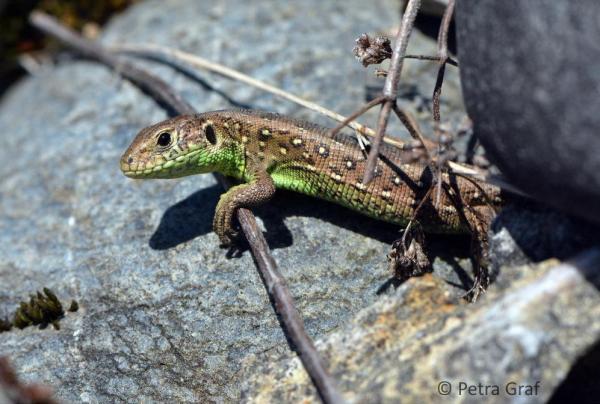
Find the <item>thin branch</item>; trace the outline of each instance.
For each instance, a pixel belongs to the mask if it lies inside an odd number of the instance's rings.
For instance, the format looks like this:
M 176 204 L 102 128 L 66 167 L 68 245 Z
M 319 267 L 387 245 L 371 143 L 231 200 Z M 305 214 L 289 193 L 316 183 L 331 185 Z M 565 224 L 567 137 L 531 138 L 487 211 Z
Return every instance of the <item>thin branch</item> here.
M 442 180 L 442 171 L 446 159 L 441 158 L 443 152 L 442 147 L 440 123 L 441 121 L 440 102 L 446 64 L 448 60 L 448 52 L 447 48 L 448 37 L 448 33 L 454 10 L 455 0 L 449 0 L 441 22 L 437 40 L 439 63 L 439 68 L 433 93 L 433 109 L 434 131 L 437 139 L 438 163 L 436 174 L 437 187 L 435 201 L 435 207 L 439 206 L 442 188 L 441 184 Z
M 254 215 L 248 209 L 238 209 L 238 219 L 246 237 L 251 246 L 254 258 L 258 266 L 273 267 L 272 271 L 260 271 L 268 290 L 274 301 L 278 312 L 307 372 L 310 376 L 321 397 L 325 403 L 345 403 L 337 389 L 334 381 L 325 368 L 319 355 L 311 339 L 305 331 L 303 320 L 296 307 L 284 277 L 279 272 L 272 256 L 269 252 L 267 243 L 261 231 L 259 231 Z
M 438 56 L 420 55 L 416 55 L 408 54 L 410 55 L 405 55 L 405 59 L 415 59 L 419 60 L 438 61 L 438 62 L 442 59 Z M 447 63 L 456 67 L 459 67 L 458 62 L 454 59 L 448 56 L 447 57 Z
M 534 199 L 531 195 L 524 191 L 518 188 L 512 184 L 502 175 L 491 174 L 483 172 L 475 175 L 463 174 L 454 171 L 454 174 L 473 179 L 478 180 L 485 183 L 496 186 L 507 192 L 524 197 L 525 198 Z
M 376 136 L 374 140 L 367 160 L 367 164 L 363 181 L 364 185 L 370 182 L 373 176 L 379 154 L 380 145 L 387 126 L 390 112 L 392 108 L 392 104 L 396 102 L 399 82 L 405 54 L 416 16 L 418 12 L 421 2 L 420 0 L 409 0 L 402 21 L 397 37 L 395 42 L 388 75 L 387 75 L 383 90 L 383 95 L 387 98 L 380 111 Z
M 444 77 L 445 73 L 445 63 L 441 63 L 439 67 L 433 94 L 433 114 L 434 124 L 439 137 L 439 125 L 441 120 L 440 107 L 440 100 L 443 82 Z
M 437 43 L 438 51 L 438 61 L 440 65 L 434 90 L 433 97 L 433 114 L 434 122 L 439 133 L 440 113 L 440 99 L 446 63 L 448 62 L 448 34 L 454 10 L 455 0 L 448 0 L 448 3 L 444 13 L 442 19 L 438 33 Z
M 367 166 L 363 180 L 363 183 L 366 184 L 372 179 L 373 174 L 376 169 L 376 165 L 379 155 L 379 151 L 384 132 L 387 127 L 388 122 L 393 102 L 386 101 L 382 106 L 379 114 L 377 130 L 376 135 L 371 145 L 371 147 L 367 161 Z M 375 155 L 377 159 L 372 159 L 371 156 L 374 150 L 378 151 Z M 371 174 L 370 176 L 366 175 L 370 172 Z
M 401 240 L 402 240 L 402 244 L 405 250 L 407 249 L 406 244 L 406 239 L 407 235 L 409 232 L 420 211 L 420 210 L 426 201 L 429 197 L 433 189 L 431 186 L 425 194 L 415 209 L 405 229 L 404 230 Z
M 415 139 L 419 141 L 426 153 L 427 160 L 432 162 L 432 156 L 429 148 L 433 146 L 433 142 L 425 138 L 419 128 L 417 123 L 413 117 L 408 113 L 402 109 L 395 103 L 392 106 L 393 110 L 397 116 L 407 129 L 410 135 Z
M 438 56 L 440 59 L 440 63 L 446 63 L 448 58 L 448 35 L 454 11 L 455 5 L 455 0 L 448 0 L 448 3 L 444 12 L 440 26 L 440 29 L 438 33 Z
M 348 126 L 362 134 L 371 137 L 375 136 L 376 131 L 353 120 L 366 111 L 355 113 L 348 117 L 343 116 L 320 105 L 297 96 L 272 85 L 256 79 L 223 65 L 183 51 L 152 44 L 123 44 L 110 46 L 109 50 L 119 53 L 155 59 L 168 63 L 173 64 L 173 60 L 191 65 L 196 68 L 206 70 L 249 85 L 288 100 L 306 108 L 312 110 L 338 122 L 345 122 L 333 130 L 333 134 L 338 132 L 344 126 Z M 413 55 L 407 55 L 406 58 L 435 61 L 439 61 L 439 56 Z M 384 142 L 401 148 L 405 145 L 396 138 L 385 137 Z M 448 57 L 448 63 L 458 67 L 457 62 Z M 374 104 L 370 108 L 378 104 L 374 99 L 368 105 Z
M 339 124 L 330 131 L 330 135 L 333 136 L 336 134 L 346 126 L 351 126 L 351 122 L 355 119 L 363 114 L 375 106 L 380 104 L 385 101 L 385 96 L 379 96 L 371 101 L 364 105 L 359 109 L 347 117 Z
M 35 11 L 30 15 L 30 22 L 39 29 L 53 36 L 62 42 L 67 44 L 85 56 L 96 60 L 112 68 L 120 73 L 124 77 L 131 81 L 154 98 L 158 99 L 171 106 L 175 110 L 186 111 L 182 113 L 191 113 L 193 109 L 190 104 L 178 95 L 170 91 L 169 87 L 163 80 L 156 80 L 156 77 L 143 70 L 139 69 L 135 66 L 103 50 L 100 45 L 84 38 L 62 25 L 51 17 L 41 12 Z M 152 85 L 148 84 L 151 81 Z
M 207 70 L 238 81 L 242 82 L 293 102 L 340 122 L 346 121 L 345 117 L 316 104 L 284 91 L 261 81 L 257 80 L 225 66 L 207 60 L 189 53 L 178 50 L 151 44 L 125 44 L 108 47 L 118 53 L 134 55 L 158 60 L 168 64 L 175 64 L 174 60 L 181 63 L 186 63 L 194 67 Z M 476 167 L 450 161 L 448 163 L 452 171 L 458 173 L 480 179 L 485 177 Z M 371 129 L 356 122 L 347 125 L 368 137 L 375 137 L 375 132 Z M 385 136 L 383 140 L 386 143 L 404 150 L 407 149 L 407 145 L 398 139 Z
M 261 232 L 251 211 L 244 209 L 237 209 L 237 216 L 244 234 L 250 245 L 258 269 L 266 284 L 268 293 L 272 296 L 277 311 L 289 335 L 297 350 L 303 365 L 313 381 L 323 401 L 327 403 L 344 403 L 343 398 L 337 390 L 333 380 L 326 370 L 316 348 L 305 330 L 303 322 L 284 279 L 279 272 L 275 261 L 270 253 L 268 245 Z M 39 29 L 55 37 L 79 52 L 112 68 L 120 74 L 157 98 L 160 102 L 168 105 L 179 114 L 194 113 L 195 111 L 189 104 L 171 90 L 169 86 L 159 78 L 120 59 L 107 51 L 98 44 L 85 39 L 76 33 L 63 26 L 53 18 L 41 12 L 33 12 L 30 17 L 31 23 Z M 217 177 L 227 190 L 228 185 L 226 180 L 221 176 Z
M 198 56 L 178 50 L 151 44 L 123 44 L 121 45 L 113 45 L 109 49 L 115 52 L 149 58 L 158 59 L 167 63 L 171 63 L 175 60 L 186 63 L 198 69 L 203 69 L 252 86 L 290 101 L 321 114 L 339 122 L 346 121 L 347 118 L 335 112 L 264 82 L 253 78 L 240 72 L 220 64 L 212 62 Z M 367 136 L 375 136 L 375 131 L 357 122 L 348 122 L 348 126 L 360 133 Z M 403 143 L 394 139 L 387 139 L 393 144 L 402 147 Z

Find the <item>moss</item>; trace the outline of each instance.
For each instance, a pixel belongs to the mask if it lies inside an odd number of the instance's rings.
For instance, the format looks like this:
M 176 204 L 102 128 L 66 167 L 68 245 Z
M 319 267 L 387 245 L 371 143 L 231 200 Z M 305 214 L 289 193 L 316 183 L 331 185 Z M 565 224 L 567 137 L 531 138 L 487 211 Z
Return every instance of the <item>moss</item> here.
M 31 295 L 29 301 L 24 301 L 20 303 L 18 308 L 14 314 L 12 322 L 7 319 L 0 319 L 0 332 L 9 331 L 13 326 L 17 328 L 22 329 L 29 326 L 38 325 L 42 328 L 46 328 L 51 323 L 56 330 L 60 329 L 59 320 L 64 317 L 65 312 L 61 303 L 53 291 L 47 288 L 43 288 L 43 293 L 38 291 L 35 295 Z M 79 307 L 77 302 L 73 299 L 68 310 L 71 312 L 77 311 Z

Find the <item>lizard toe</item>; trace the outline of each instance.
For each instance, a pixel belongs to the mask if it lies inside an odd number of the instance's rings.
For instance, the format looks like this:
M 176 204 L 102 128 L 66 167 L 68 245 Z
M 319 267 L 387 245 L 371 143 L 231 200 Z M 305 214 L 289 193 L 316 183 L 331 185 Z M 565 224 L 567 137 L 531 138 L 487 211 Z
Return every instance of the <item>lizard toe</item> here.
M 224 207 L 218 207 L 214 217 L 213 224 L 213 230 L 218 236 L 222 247 L 227 247 L 232 245 L 236 237 L 237 233 L 232 226 L 232 221 L 234 209 L 228 209 Z

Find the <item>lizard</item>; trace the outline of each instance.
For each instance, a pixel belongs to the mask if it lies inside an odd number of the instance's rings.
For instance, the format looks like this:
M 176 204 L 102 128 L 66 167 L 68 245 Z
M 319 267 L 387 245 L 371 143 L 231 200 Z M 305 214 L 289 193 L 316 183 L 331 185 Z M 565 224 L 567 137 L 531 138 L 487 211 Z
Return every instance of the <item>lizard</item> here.
M 449 186 L 448 192 L 442 192 L 438 201 L 434 201 L 434 192 L 429 192 L 434 176 L 426 163 L 402 163 L 404 151 L 383 143 L 373 180 L 365 185 L 362 180 L 366 166 L 366 157 L 354 137 L 341 133 L 331 136 L 329 129 L 312 123 L 273 113 L 254 110 L 223 110 L 190 115 L 181 115 L 142 129 L 121 157 L 120 168 L 127 177 L 139 179 L 160 178 L 174 178 L 202 173 L 217 172 L 242 181 L 221 196 L 214 215 L 213 228 L 223 246 L 232 245 L 237 233 L 232 223 L 236 209 L 253 207 L 268 201 L 278 188 L 294 191 L 333 202 L 376 219 L 405 226 L 414 218 L 427 233 L 466 233 L 477 231 L 485 233 L 497 207 L 501 206 L 503 200 L 499 187 L 447 173 L 443 173 L 443 182 Z

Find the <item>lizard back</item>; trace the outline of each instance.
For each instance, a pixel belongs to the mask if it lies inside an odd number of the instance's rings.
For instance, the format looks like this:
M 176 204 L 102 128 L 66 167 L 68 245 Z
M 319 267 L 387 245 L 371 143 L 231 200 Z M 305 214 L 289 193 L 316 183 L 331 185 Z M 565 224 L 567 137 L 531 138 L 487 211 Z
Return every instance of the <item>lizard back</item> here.
M 500 190 L 493 186 L 445 173 L 443 180 L 454 190 L 455 198 L 464 209 L 457 210 L 449 196 L 443 191 L 436 207 L 435 192 L 428 193 L 433 180 L 430 170 L 423 164 L 402 162 L 404 151 L 383 143 L 373 181 L 363 185 L 362 180 L 366 166 L 366 157 L 354 137 L 341 133 L 331 137 L 328 129 L 310 122 L 295 119 L 272 113 L 250 110 L 224 110 L 196 115 L 201 121 L 210 121 L 242 145 L 245 161 L 242 178 L 248 180 L 256 170 L 265 170 L 271 175 L 277 188 L 287 189 L 334 202 L 380 220 L 405 225 L 413 216 L 416 208 L 427 195 L 416 218 L 427 232 L 464 232 L 468 230 L 465 221 L 472 225 L 481 220 L 488 222 L 494 214 L 494 205 L 501 203 Z

